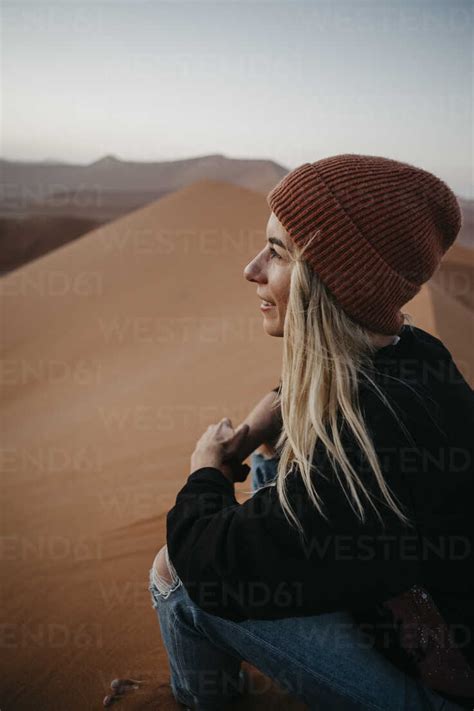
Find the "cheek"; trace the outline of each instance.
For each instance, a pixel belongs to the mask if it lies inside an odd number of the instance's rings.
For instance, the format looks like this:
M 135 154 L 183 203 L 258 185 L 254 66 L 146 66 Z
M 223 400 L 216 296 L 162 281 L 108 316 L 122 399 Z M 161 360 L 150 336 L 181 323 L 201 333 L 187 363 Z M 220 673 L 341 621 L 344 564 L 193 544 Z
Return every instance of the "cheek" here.
M 280 305 L 284 306 L 288 302 L 290 285 L 290 281 L 288 275 L 282 275 L 277 284 L 275 282 L 275 295 L 277 300 Z

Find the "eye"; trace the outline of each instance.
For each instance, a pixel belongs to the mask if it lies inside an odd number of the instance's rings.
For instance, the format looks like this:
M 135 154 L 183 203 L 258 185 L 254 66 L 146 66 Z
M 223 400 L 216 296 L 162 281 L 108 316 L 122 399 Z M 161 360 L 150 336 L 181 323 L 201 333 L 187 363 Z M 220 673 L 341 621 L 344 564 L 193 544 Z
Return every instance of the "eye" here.
M 269 251 L 271 255 L 270 259 L 276 258 L 281 259 L 280 255 L 272 248 L 270 248 Z

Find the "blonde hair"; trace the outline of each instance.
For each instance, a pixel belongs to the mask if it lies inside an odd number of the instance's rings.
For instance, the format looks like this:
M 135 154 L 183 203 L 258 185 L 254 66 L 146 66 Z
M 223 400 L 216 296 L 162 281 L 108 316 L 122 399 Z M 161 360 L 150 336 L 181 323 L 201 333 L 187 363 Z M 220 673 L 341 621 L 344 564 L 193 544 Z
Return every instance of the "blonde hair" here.
M 276 486 L 279 499 L 285 515 L 291 525 L 291 519 L 303 534 L 302 526 L 292 510 L 287 493 L 287 479 L 296 464 L 311 501 L 323 517 L 327 518 L 312 477 L 314 451 L 318 440 L 323 444 L 335 473 L 353 510 L 362 521 L 366 521 L 362 498 L 373 507 L 383 526 L 384 523 L 369 491 L 348 458 L 341 439 L 341 423 L 348 427 L 370 466 L 386 505 L 406 524 L 412 525 L 395 499 L 383 475 L 374 446 L 359 405 L 359 381 L 365 377 L 378 393 L 408 436 L 410 436 L 383 393 L 370 375 L 371 355 L 377 348 L 371 338 L 371 332 L 353 321 L 341 308 L 315 272 L 304 259 L 304 253 L 309 243 L 302 249 L 295 246 L 290 256 L 293 263 L 284 328 L 281 386 L 274 407 L 280 407 L 283 426 L 275 447 L 279 458 L 276 478 L 270 485 Z M 406 321 L 411 322 L 410 314 L 403 314 Z M 338 468 L 342 471 L 342 482 Z

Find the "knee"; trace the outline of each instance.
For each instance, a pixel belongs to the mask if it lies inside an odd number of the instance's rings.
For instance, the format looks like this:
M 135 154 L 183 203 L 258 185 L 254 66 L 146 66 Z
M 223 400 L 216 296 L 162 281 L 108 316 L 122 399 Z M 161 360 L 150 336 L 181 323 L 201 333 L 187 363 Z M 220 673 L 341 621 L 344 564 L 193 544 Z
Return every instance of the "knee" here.
M 169 568 L 166 555 L 167 549 L 166 543 L 156 555 L 153 565 L 154 568 L 159 580 L 163 580 L 170 585 L 173 581 L 173 577 L 172 573 Z

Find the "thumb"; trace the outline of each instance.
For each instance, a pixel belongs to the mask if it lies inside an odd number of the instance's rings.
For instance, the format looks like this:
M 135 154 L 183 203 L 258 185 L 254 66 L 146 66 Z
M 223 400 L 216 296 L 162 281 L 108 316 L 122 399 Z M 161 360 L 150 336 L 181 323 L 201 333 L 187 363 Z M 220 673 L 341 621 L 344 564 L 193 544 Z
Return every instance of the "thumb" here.
M 245 438 L 248 433 L 250 428 L 248 424 L 247 425 L 246 423 L 241 425 L 236 429 L 235 434 L 235 438 L 239 440 Z

